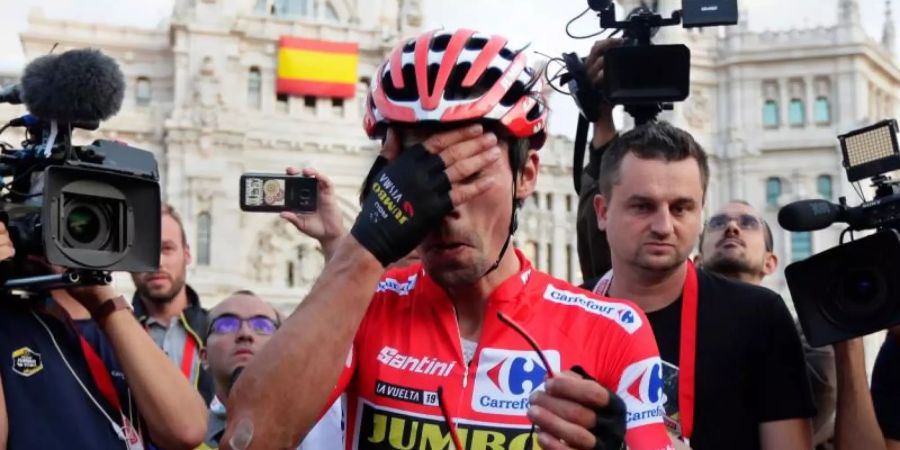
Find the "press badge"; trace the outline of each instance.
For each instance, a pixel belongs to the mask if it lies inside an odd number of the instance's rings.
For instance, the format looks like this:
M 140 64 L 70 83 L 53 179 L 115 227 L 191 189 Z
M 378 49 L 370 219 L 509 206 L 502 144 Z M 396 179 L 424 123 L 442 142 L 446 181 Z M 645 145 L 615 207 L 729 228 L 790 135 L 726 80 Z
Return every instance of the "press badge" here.
M 678 402 L 678 384 L 679 368 L 665 361 L 662 361 L 663 390 L 665 398 L 664 408 L 665 412 L 664 422 L 668 431 L 678 439 L 683 440 L 682 427 L 680 421 L 680 410 Z
M 129 450 L 145 450 L 140 436 L 123 412 L 122 417 L 122 434 L 121 436 L 125 441 Z

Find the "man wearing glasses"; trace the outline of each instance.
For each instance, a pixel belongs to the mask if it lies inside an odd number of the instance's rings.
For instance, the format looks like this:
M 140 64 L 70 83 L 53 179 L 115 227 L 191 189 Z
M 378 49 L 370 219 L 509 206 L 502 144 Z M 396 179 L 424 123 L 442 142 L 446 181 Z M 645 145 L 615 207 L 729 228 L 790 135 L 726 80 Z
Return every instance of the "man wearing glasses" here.
M 813 442 L 817 449 L 825 449 L 832 437 L 835 450 L 848 450 L 856 448 L 876 449 L 884 448 L 868 389 L 862 338 L 857 338 L 827 347 L 815 348 L 802 341 L 817 411 L 813 424 Z M 700 239 L 700 253 L 695 260 L 706 270 L 759 286 L 764 278 L 776 270 L 778 261 L 774 253 L 773 238 L 769 225 L 749 203 L 739 200 L 728 203 L 709 218 Z
M 383 138 L 382 153 L 388 162 L 372 178 L 372 188 L 349 235 L 342 238 L 314 287 L 278 332 L 242 374 L 231 393 L 227 431 L 221 440 L 234 449 L 285 448 L 306 432 L 332 398 L 344 391 L 348 397 L 346 448 L 363 449 L 509 449 L 619 449 L 623 438 L 633 450 L 669 449 L 671 444 L 662 421 L 660 359 L 644 315 L 629 303 L 596 296 L 535 270 L 524 256 L 509 245 L 516 227 L 515 210 L 536 188 L 547 111 L 541 91 L 543 75 L 527 68 L 525 53 L 502 37 L 459 30 L 429 32 L 399 45 L 373 78 L 364 125 L 369 136 Z M 384 272 L 386 267 L 417 248 L 423 263 Z
M 215 449 L 219 448 L 219 441 L 225 429 L 226 412 L 225 407 L 231 387 L 243 369 L 269 340 L 281 324 L 281 317 L 278 311 L 270 304 L 264 301 L 250 291 L 243 290 L 233 293 L 210 311 L 210 323 L 204 348 L 201 354 L 203 363 L 213 377 L 216 395 L 210 405 L 207 434 L 203 444 L 198 450 Z M 315 450 L 338 449 L 342 448 L 341 414 L 340 403 L 336 402 L 317 425 L 307 436 L 299 450 Z
M 777 270 L 778 259 L 774 252 L 773 236 L 769 225 L 763 220 L 749 203 L 738 200 L 730 202 L 710 217 L 700 237 L 699 245 L 700 251 L 697 260 L 704 269 L 752 284 L 761 285 L 764 278 Z

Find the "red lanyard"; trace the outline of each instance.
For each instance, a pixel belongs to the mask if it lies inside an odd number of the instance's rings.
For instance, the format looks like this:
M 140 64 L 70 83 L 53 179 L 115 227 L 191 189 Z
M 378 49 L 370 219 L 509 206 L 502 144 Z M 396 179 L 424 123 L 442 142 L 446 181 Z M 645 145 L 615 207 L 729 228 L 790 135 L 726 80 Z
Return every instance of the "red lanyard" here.
M 123 412 L 116 390 L 111 378 L 109 370 L 104 362 L 92 347 L 80 333 L 78 332 L 81 348 L 93 379 L 97 387 L 101 393 L 113 407 L 121 413 Z
M 692 437 L 693 428 L 695 392 L 695 374 L 698 298 L 698 283 L 696 270 L 694 265 L 691 261 L 687 261 L 686 275 L 683 286 L 681 321 L 680 328 L 679 371 L 678 403 L 683 436 L 688 440 Z M 604 296 L 608 295 L 608 289 L 612 282 L 613 272 L 611 270 L 605 274 L 594 288 L 593 292 Z
M 191 335 L 186 333 L 181 364 L 181 370 L 184 376 L 190 381 L 193 367 L 195 349 L 197 345 Z
M 111 422 L 119 438 L 126 442 L 129 449 L 144 449 L 143 439 L 134 427 L 124 411 L 110 372 L 106 364 L 85 338 L 66 310 L 57 303 L 53 303 L 47 308 L 46 312 L 60 320 L 64 323 L 78 336 L 80 347 L 91 376 L 97 388 L 109 404 L 118 411 L 121 418 L 121 424 L 104 413 Z M 86 394 L 93 399 L 92 395 L 88 392 L 83 384 L 79 381 Z M 78 376 L 73 372 L 73 376 L 78 380 Z
M 46 312 L 60 320 L 70 328 L 78 337 L 81 350 L 89 369 L 91 376 L 94 381 L 97 388 L 110 405 L 117 410 L 124 419 L 124 413 L 115 386 L 112 381 L 109 369 L 91 345 L 86 340 L 73 320 L 68 312 L 57 303 L 54 302 L 47 308 Z
M 682 297 L 681 329 L 679 359 L 679 382 L 678 399 L 682 430 L 682 435 L 689 440 L 692 435 L 694 423 L 695 378 L 697 322 L 698 300 L 698 281 L 695 267 L 693 263 L 688 261 Z
M 194 357 L 196 350 L 196 343 L 191 334 L 187 331 L 187 327 L 185 327 L 185 340 L 180 367 L 180 369 L 186 379 L 193 382 L 191 376 L 193 371 Z M 144 327 L 149 334 L 149 327 L 145 321 L 144 323 Z M 179 315 L 179 321 L 182 319 Z

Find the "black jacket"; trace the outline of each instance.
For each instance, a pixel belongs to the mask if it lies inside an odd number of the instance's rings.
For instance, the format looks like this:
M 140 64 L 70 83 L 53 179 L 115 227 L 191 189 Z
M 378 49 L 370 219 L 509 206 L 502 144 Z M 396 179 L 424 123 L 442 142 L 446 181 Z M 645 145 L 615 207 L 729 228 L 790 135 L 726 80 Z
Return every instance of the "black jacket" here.
M 185 285 L 188 299 L 188 305 L 183 311 L 180 318 L 190 338 L 194 339 L 198 351 L 205 347 L 206 337 L 208 326 L 208 311 L 201 306 L 198 295 L 190 286 Z M 211 402 L 215 392 L 213 381 L 211 375 L 201 364 L 198 377 L 190 382 L 198 389 L 207 405 Z M 145 326 L 149 317 L 146 307 L 136 292 L 132 301 L 135 314 L 140 323 Z

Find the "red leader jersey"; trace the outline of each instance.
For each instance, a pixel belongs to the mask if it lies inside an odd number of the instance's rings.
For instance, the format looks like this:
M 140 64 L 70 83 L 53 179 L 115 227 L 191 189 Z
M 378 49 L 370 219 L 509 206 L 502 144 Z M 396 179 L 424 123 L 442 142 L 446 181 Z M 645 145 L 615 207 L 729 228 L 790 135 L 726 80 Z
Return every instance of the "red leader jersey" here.
M 437 388 L 442 387 L 450 415 L 455 420 L 463 446 L 470 450 L 525 449 L 527 440 L 534 439 L 531 448 L 540 449 L 526 414 L 531 393 L 542 388 L 547 372 L 536 353 L 519 334 L 496 317 L 499 310 L 519 324 L 537 341 L 556 373 L 579 364 L 601 384 L 621 396 L 627 407 L 626 444 L 633 450 L 672 449 L 664 424 L 662 367 L 654 337 L 644 313 L 633 304 L 596 295 L 538 271 L 517 251 L 522 270 L 499 285 L 489 298 L 480 339 L 470 364 L 465 362 L 455 308 L 446 294 L 419 264 L 388 272 L 378 285 L 376 294 L 357 332 L 347 364 L 333 395 L 347 394 L 345 447 L 349 449 L 453 449 L 449 432 L 439 408 Z

